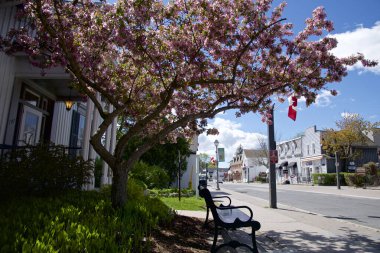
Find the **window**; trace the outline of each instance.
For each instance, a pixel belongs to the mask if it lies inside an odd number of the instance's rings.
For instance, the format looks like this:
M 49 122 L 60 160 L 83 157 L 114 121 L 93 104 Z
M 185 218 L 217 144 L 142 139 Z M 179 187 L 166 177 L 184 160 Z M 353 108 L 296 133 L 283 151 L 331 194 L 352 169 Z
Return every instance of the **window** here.
M 317 153 L 316 152 L 315 147 L 315 143 L 313 143 L 312 146 L 313 154 Z
M 22 96 L 22 99 L 27 103 L 36 107 L 39 107 L 40 105 L 40 96 L 33 92 L 28 89 L 24 89 Z
M 23 145 L 27 144 L 34 145 L 38 143 L 43 141 L 47 142 L 50 141 L 51 128 L 52 122 L 52 116 L 54 109 L 54 101 L 46 96 L 42 93 L 23 83 L 20 95 L 20 102 L 18 111 L 17 126 L 18 124 L 17 130 L 18 134 L 15 135 L 14 142 L 18 145 Z
M 308 144 L 307 147 L 307 155 L 310 155 L 310 148 Z
M 69 144 L 70 148 L 72 148 L 69 152 L 72 156 L 78 155 L 78 150 L 74 148 L 81 148 L 83 145 L 84 134 L 85 120 L 85 116 L 81 115 L 78 111 L 74 110 L 72 116 L 72 120 L 70 137 Z

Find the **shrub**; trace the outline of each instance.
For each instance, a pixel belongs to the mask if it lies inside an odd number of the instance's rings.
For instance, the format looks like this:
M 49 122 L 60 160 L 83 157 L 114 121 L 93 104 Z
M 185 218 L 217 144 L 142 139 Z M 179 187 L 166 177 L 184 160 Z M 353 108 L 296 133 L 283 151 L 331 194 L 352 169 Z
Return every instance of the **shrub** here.
M 363 166 L 366 170 L 366 174 L 372 175 L 376 175 L 377 173 L 377 167 L 375 163 L 374 162 L 370 162 L 368 163 L 363 165 Z
M 360 187 L 364 186 L 364 184 L 366 180 L 366 176 L 364 175 L 359 174 L 355 173 L 345 173 L 344 175 L 345 181 L 349 187 L 350 186 Z
M 1 180 L 0 189 L 0 194 L 10 197 L 17 195 L 48 195 L 61 193 L 69 189 L 79 189 L 85 184 L 89 182 L 93 169 L 93 163 L 90 161 L 85 161 L 80 157 L 73 157 L 65 153 L 64 147 L 60 146 L 50 146 L 46 144 L 39 144 L 38 146 L 30 147 L 26 147 L 22 149 L 13 150 L 6 155 L 0 162 L 0 176 Z
M 69 191 L 56 197 L 27 197 L 15 198 L 7 202 L 0 203 L 0 252 L 149 252 L 150 245 L 149 240 L 150 231 L 158 225 L 170 222 L 173 217 L 171 210 L 157 199 L 146 197 L 142 199 L 131 199 L 124 208 L 117 210 L 113 209 L 110 201 L 109 186 L 99 192 L 91 192 Z
M 154 197 L 178 197 L 178 188 L 168 188 L 166 189 L 154 189 L 150 190 L 150 195 Z M 195 195 L 195 191 L 191 189 L 188 189 L 184 188 L 182 189 L 181 190 L 181 196 L 186 197 L 191 197 Z
M 266 173 L 262 174 L 259 174 L 259 175 L 255 177 L 255 181 L 258 182 L 265 183 L 267 182 Z
M 336 185 L 336 173 L 317 173 L 313 174 L 313 183 L 316 185 Z M 346 185 L 344 174 L 346 173 L 341 172 L 339 173 L 340 185 Z
M 148 189 L 159 188 L 163 188 L 167 187 L 170 183 L 170 179 L 165 170 L 164 170 L 160 167 L 156 166 L 152 166 L 147 164 L 143 162 L 139 162 L 135 164 L 130 173 L 130 177 L 139 180 L 145 184 L 148 188 Z

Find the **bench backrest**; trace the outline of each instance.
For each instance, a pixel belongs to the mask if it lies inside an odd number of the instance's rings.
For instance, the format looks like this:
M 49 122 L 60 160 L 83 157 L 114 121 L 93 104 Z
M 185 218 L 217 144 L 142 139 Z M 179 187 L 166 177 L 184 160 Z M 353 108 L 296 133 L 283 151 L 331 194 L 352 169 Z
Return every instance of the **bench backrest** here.
M 216 210 L 216 206 L 213 200 L 212 196 L 210 192 L 207 188 L 203 187 L 201 187 L 200 186 L 199 191 L 200 196 L 204 198 L 205 199 L 206 205 L 211 211 L 213 215 L 214 220 L 218 222 L 220 222 L 220 219 L 218 215 Z

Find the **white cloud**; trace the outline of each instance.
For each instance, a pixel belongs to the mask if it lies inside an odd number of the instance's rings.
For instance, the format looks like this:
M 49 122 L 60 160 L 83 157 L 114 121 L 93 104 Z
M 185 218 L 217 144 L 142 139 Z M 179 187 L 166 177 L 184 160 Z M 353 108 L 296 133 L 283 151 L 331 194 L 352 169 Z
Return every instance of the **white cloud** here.
M 332 97 L 334 97 L 331 93 L 330 91 L 324 90 L 323 89 L 322 93 L 317 95 L 314 105 L 318 107 L 326 107 L 331 105 L 332 103 Z
M 366 28 L 362 26 L 358 26 L 355 30 L 343 33 L 330 35 L 338 40 L 337 48 L 331 51 L 337 56 L 340 57 L 344 57 L 349 56 L 355 54 L 359 52 L 364 54 L 367 59 L 380 61 L 380 21 L 377 21 L 374 26 L 370 28 Z M 370 71 L 380 75 L 380 64 L 375 67 L 368 68 L 364 68 L 361 63 L 359 63 L 349 69 L 356 69 L 362 71 Z
M 341 115 L 342 118 L 349 118 L 358 116 L 360 114 L 356 113 L 342 112 Z
M 379 116 L 375 115 L 371 115 L 370 114 L 369 119 L 375 119 Z
M 219 132 L 219 135 L 210 135 L 208 136 L 205 134 L 200 135 L 198 140 L 199 144 L 198 153 L 206 153 L 211 156 L 215 156 L 215 147 L 214 142 L 216 139 L 220 142 L 219 147 L 225 148 L 225 155 L 227 164 L 232 158 L 236 150 L 240 144 L 245 148 L 259 148 L 258 138 L 266 138 L 266 136 L 259 133 L 244 132 L 241 128 L 241 124 L 237 123 L 233 121 L 220 118 L 216 117 L 213 123 L 210 123 L 209 126 L 212 127 L 217 128 Z

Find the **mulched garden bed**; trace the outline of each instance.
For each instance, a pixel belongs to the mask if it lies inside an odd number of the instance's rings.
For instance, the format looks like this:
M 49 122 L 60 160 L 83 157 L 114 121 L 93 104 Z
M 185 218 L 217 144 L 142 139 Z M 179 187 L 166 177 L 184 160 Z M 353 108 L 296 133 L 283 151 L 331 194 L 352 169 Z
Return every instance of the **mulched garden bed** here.
M 209 228 L 205 229 L 202 227 L 204 220 L 196 218 L 176 215 L 173 221 L 170 225 L 161 228 L 154 231 L 152 237 L 153 247 L 152 252 L 157 253 L 170 253 L 174 252 L 183 253 L 204 253 L 209 252 L 211 247 L 210 240 L 213 236 L 213 230 L 211 226 Z

